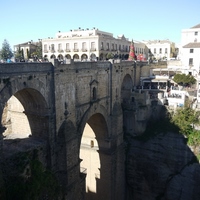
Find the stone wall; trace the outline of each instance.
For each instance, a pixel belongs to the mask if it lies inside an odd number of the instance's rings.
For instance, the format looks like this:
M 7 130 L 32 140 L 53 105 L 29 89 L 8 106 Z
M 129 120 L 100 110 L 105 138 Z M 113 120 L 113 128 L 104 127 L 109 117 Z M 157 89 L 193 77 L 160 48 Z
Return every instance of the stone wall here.
M 127 199 L 148 200 L 154 200 L 156 199 L 167 200 L 165 199 L 172 200 L 176 199 L 185 200 L 191 199 L 195 200 L 199 199 L 200 195 L 200 166 L 195 156 L 187 145 L 184 137 L 177 133 L 173 133 L 169 132 L 167 133 L 161 133 L 154 137 L 146 141 L 134 139 L 129 139 L 129 148 L 127 156 L 127 164 L 126 166 L 127 172 L 126 176 L 128 189 L 127 190 Z

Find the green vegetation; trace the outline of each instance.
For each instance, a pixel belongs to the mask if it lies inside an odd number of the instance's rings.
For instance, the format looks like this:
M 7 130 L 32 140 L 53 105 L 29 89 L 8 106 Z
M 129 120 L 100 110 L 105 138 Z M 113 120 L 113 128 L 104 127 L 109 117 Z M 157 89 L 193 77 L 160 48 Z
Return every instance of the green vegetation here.
M 173 132 L 176 133 L 184 135 L 186 139 L 188 145 L 193 147 L 194 151 L 194 153 L 200 161 L 200 153 L 198 152 L 198 148 L 200 145 L 200 130 L 198 130 L 194 127 L 200 125 L 200 112 L 195 110 L 191 108 L 189 104 L 186 104 L 185 107 L 181 107 L 177 109 L 175 113 L 167 113 L 167 116 L 158 120 L 150 120 L 147 125 L 146 130 L 142 135 L 135 137 L 135 139 L 146 141 L 152 138 L 161 133 Z
M 24 59 L 24 54 L 23 49 L 21 49 L 20 45 L 19 45 L 15 53 L 14 53 L 15 55 L 15 59 L 18 60 Z
M 58 199 L 60 192 L 60 188 L 56 178 L 51 171 L 47 170 L 38 159 L 36 150 L 33 152 L 28 152 L 20 153 L 16 156 L 10 160 L 10 162 L 5 165 L 7 171 L 8 169 L 8 173 L 5 178 L 4 188 L 1 188 L 0 193 L 0 197 L 6 197 L 7 200 L 40 200 L 45 199 L 54 200 Z
M 198 156 L 197 148 L 200 144 L 200 130 L 196 130 L 195 127 L 195 125 L 200 125 L 200 121 L 199 120 L 200 116 L 200 112 L 193 109 L 188 105 L 185 106 L 185 107 L 177 109 L 177 110 L 174 114 L 171 120 L 172 123 L 179 127 L 179 132 L 185 136 L 188 140 L 188 145 L 193 146 L 194 148 L 194 153 Z
M 2 49 L 0 51 L 0 58 L 5 61 L 7 61 L 7 59 L 11 59 L 13 56 L 13 54 L 9 44 L 7 40 L 5 39 L 2 45 Z
M 36 49 L 31 55 L 32 58 L 36 58 L 41 59 L 42 57 L 42 42 L 38 42 L 37 45 Z
M 108 59 L 113 59 L 114 57 L 114 55 L 112 53 L 108 53 L 106 57 Z
M 192 85 L 196 83 L 196 80 L 192 75 L 188 74 L 189 75 L 183 74 L 176 74 L 173 79 L 173 81 L 180 85 L 185 85 L 189 86 L 187 85 Z

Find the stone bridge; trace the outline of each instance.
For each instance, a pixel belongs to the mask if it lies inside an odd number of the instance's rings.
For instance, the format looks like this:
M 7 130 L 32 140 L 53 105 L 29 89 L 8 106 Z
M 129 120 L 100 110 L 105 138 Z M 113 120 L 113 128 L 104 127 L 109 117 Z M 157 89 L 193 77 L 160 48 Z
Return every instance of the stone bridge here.
M 1 156 L 6 157 L 18 151 L 25 151 L 31 148 L 43 147 L 40 154 L 40 158 L 44 165 L 55 173 L 65 191 L 65 199 L 91 199 L 120 200 L 125 199 L 125 156 L 123 128 L 127 128 L 131 124 L 129 115 L 123 115 L 122 103 L 131 101 L 131 91 L 139 82 L 142 64 L 138 65 L 131 61 L 105 62 L 73 62 L 73 60 L 66 64 L 59 63 L 57 59 L 47 63 L 9 63 L 0 65 L 0 97 L 1 125 L 0 129 L 1 133 Z M 15 140 L 19 141 L 14 143 Z

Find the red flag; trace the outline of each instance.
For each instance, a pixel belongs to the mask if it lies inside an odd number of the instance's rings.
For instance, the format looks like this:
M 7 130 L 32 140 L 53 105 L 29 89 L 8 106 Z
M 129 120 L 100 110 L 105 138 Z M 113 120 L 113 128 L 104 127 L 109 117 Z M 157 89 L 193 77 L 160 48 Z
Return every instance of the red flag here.
M 130 49 L 129 56 L 128 60 L 131 61 L 135 60 L 135 55 L 136 57 L 135 52 L 133 39 L 130 46 Z

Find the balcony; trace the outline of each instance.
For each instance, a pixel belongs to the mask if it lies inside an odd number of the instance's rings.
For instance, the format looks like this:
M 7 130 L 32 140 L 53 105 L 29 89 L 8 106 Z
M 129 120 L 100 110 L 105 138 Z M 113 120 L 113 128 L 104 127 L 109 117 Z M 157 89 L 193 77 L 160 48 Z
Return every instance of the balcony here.
M 52 53 L 55 53 L 55 50 L 53 49 L 49 51 Z
M 79 49 L 73 49 L 74 52 L 79 52 Z
M 64 51 L 61 49 L 58 50 L 59 53 L 63 53 Z
M 90 50 L 91 52 L 96 51 L 96 48 L 91 48 Z
M 48 50 L 44 50 L 44 53 L 48 53 Z
M 85 47 L 83 50 L 82 48 L 82 52 L 87 52 L 87 49 Z
M 66 52 L 70 52 L 70 49 L 65 49 Z

